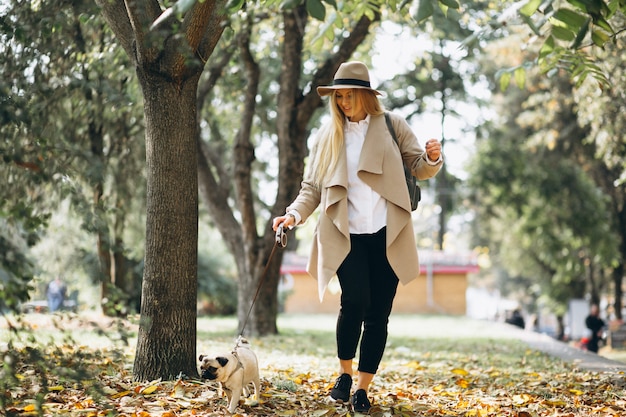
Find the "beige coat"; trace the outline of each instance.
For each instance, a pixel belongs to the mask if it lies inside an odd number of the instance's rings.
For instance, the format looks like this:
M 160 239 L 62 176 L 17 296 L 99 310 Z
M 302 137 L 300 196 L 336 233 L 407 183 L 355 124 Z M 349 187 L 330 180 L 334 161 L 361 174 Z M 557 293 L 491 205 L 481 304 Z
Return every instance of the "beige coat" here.
M 384 115 L 371 117 L 359 161 L 358 176 L 375 191 L 387 200 L 386 240 L 388 260 L 402 284 L 408 283 L 419 275 L 419 263 L 411 216 L 411 209 L 399 150 L 387 128 Z M 297 210 L 303 222 L 320 206 L 320 214 L 307 267 L 308 273 L 318 280 L 319 297 L 321 301 L 330 281 L 350 250 L 347 191 L 348 178 L 345 151 L 344 146 L 344 153 L 339 159 L 334 174 L 328 183 L 320 189 L 310 182 L 303 181 L 299 194 L 286 211 Z M 442 162 L 435 165 L 428 164 L 424 150 L 407 123 L 402 117 L 391 113 L 391 118 L 402 153 L 402 157 L 417 178 L 421 180 L 434 176 L 441 168 Z M 315 148 L 310 154 L 315 156 Z

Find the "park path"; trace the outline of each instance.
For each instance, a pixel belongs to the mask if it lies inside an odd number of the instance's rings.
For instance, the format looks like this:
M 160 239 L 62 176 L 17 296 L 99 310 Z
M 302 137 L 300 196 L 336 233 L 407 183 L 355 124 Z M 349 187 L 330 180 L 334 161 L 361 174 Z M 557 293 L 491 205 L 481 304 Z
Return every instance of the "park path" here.
M 518 337 L 523 341 L 527 343 L 531 349 L 543 352 L 547 354 L 573 364 L 577 367 L 588 371 L 599 372 L 619 372 L 626 373 L 626 363 L 616 361 L 594 353 L 571 346 L 571 345 L 557 340 L 544 334 L 529 331 L 512 329 L 518 333 Z

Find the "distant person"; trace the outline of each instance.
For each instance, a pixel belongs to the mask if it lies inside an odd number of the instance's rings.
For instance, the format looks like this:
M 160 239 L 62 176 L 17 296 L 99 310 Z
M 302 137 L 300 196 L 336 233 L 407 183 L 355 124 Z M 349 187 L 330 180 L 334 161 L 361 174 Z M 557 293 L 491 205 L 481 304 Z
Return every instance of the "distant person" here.
M 512 313 L 510 317 L 506 319 L 506 323 L 516 326 L 522 329 L 526 328 L 525 327 L 525 322 L 523 317 L 519 309 L 515 309 Z
M 599 348 L 599 343 L 602 339 L 602 335 L 605 324 L 604 320 L 599 317 L 599 309 L 598 305 L 594 303 L 590 307 L 590 312 L 585 321 L 586 326 L 591 332 L 587 346 L 587 350 L 592 352 L 597 353 Z
M 60 310 L 63 306 L 64 301 L 66 297 L 66 287 L 62 280 L 58 277 L 57 277 L 48 284 L 46 291 L 49 312 L 54 312 Z

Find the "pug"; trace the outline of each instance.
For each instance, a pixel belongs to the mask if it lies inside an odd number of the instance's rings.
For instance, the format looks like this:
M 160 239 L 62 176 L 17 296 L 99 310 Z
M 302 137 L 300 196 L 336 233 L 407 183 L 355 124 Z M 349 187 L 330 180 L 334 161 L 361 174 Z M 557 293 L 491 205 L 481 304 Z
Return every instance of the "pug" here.
M 228 401 L 228 411 L 232 414 L 235 410 L 243 393 L 249 394 L 248 386 L 251 382 L 254 386 L 255 396 L 255 400 L 259 401 L 260 383 L 259 370 L 257 357 L 251 348 L 249 342 L 245 339 L 240 339 L 237 344 L 234 350 L 230 353 L 215 357 L 208 357 L 204 355 L 199 356 L 201 375 L 203 379 L 216 380 L 221 384 L 222 388 L 226 393 Z

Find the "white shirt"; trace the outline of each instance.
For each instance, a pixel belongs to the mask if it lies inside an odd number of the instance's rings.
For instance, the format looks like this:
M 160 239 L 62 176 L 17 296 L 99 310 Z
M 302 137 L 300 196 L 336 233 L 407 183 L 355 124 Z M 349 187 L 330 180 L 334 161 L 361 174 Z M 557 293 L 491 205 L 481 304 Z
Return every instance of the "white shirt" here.
M 348 205 L 349 231 L 353 234 L 371 234 L 376 232 L 386 225 L 387 207 L 386 200 L 364 183 L 357 175 L 358 163 L 371 115 L 367 115 L 365 119 L 359 122 L 351 122 L 347 119 L 344 131 L 344 139 L 346 148 L 348 179 Z M 301 222 L 301 217 L 297 210 L 293 210 L 288 213 L 294 215 L 296 225 Z M 436 165 L 442 158 L 441 154 L 437 161 L 432 161 L 426 156 L 427 164 Z
M 357 122 L 346 121 L 344 129 L 344 140 L 346 148 L 348 181 L 348 208 L 349 230 L 351 234 L 371 234 L 377 232 L 386 225 L 387 209 L 387 201 L 360 179 L 357 174 L 358 165 L 362 148 L 369 125 L 370 118 L 368 114 L 364 120 Z

